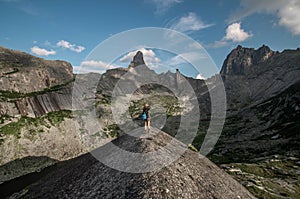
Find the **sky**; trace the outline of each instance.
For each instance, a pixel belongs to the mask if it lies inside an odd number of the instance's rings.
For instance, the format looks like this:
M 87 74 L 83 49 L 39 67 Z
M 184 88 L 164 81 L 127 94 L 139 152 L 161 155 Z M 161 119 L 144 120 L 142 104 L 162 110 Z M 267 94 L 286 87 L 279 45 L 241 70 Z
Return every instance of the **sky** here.
M 102 60 L 86 60 L 89 54 L 102 42 L 122 32 L 137 28 L 154 27 L 171 29 L 187 36 L 200 43 L 217 67 L 217 71 L 221 68 L 224 60 L 230 51 L 239 45 L 256 49 L 264 44 L 276 51 L 281 51 L 285 49 L 295 49 L 300 47 L 300 0 L 173 0 L 100 0 L 89 0 L 83 1 L 71 0 L 0 0 L 0 46 L 16 50 L 20 50 L 45 59 L 56 60 L 56 59 L 68 61 L 73 65 L 75 74 L 84 66 L 88 66 L 93 71 L 103 73 L 107 69 L 118 67 L 127 67 L 136 50 L 123 54 L 113 63 L 107 63 Z M 178 66 L 178 55 L 156 49 L 142 47 L 138 49 L 143 52 L 146 64 L 156 69 L 170 61 L 174 64 L 174 68 L 178 67 L 189 76 L 200 78 L 204 76 L 198 71 L 192 71 L 189 64 Z

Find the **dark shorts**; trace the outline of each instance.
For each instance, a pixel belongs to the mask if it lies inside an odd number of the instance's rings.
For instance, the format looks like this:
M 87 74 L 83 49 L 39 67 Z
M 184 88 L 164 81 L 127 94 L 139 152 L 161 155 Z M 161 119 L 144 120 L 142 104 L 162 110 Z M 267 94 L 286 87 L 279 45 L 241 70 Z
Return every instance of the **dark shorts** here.
M 146 122 L 147 121 L 150 121 L 150 117 L 147 118 L 143 120 Z

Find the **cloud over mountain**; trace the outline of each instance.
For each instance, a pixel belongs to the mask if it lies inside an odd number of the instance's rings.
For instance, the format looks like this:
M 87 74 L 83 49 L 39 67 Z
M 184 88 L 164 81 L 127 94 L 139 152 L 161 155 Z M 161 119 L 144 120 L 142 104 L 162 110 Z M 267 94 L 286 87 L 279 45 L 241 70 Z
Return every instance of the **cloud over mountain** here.
M 48 50 L 41 48 L 37 46 L 34 46 L 31 48 L 31 52 L 37 55 L 42 56 L 55 55 L 56 53 L 56 51 L 52 50 Z
M 253 34 L 245 32 L 245 30 L 241 28 L 241 23 L 234 23 L 230 25 L 229 25 L 226 30 L 226 36 L 223 38 L 226 40 L 232 40 L 234 42 L 240 42 L 244 41 L 249 38 L 253 36 L 251 35 Z
M 141 49 L 134 51 L 130 52 L 123 56 L 120 60 L 120 62 L 128 62 L 133 59 L 133 58 L 139 50 L 140 51 L 144 54 L 143 55 L 144 59 L 147 65 L 150 65 L 160 62 L 160 60 L 156 55 L 154 51 L 150 49 L 149 50 L 144 48 L 141 48 Z
M 83 52 L 81 51 L 85 50 L 85 47 L 79 45 L 73 44 L 72 44 L 69 42 L 64 40 L 60 40 L 56 45 L 59 47 L 65 48 L 78 53 Z

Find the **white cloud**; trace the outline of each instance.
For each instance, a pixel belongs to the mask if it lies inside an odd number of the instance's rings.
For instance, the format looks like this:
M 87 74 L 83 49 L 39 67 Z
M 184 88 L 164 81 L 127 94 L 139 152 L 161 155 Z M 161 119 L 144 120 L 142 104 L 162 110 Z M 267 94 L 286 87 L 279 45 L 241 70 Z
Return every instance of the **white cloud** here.
M 247 32 L 243 29 L 241 28 L 241 24 L 240 22 L 238 23 L 233 23 L 228 26 L 226 30 L 226 34 L 221 40 L 217 41 L 216 41 L 212 44 L 205 45 L 209 48 L 220 48 L 228 45 L 230 41 L 231 42 L 242 42 L 248 39 L 254 35 L 252 34 Z
M 37 55 L 42 56 L 55 55 L 56 53 L 56 51 L 52 50 L 49 51 L 45 49 L 41 48 L 37 46 L 33 46 L 31 49 L 31 52 Z
M 205 24 L 195 13 L 191 12 L 186 16 L 181 17 L 177 22 L 176 21 L 173 25 L 172 24 L 170 28 L 180 32 L 187 33 L 185 32 L 197 31 L 212 26 L 212 24 Z
M 81 62 L 80 66 L 83 67 L 95 68 L 104 69 L 111 69 L 116 68 L 116 66 L 100 61 L 90 60 L 85 61 Z
M 78 73 L 87 73 L 92 72 L 99 73 L 103 74 L 102 73 L 106 72 L 106 70 L 121 67 L 116 65 L 107 63 L 102 61 L 91 60 L 88 60 L 81 62 L 80 66 L 74 66 L 74 70 Z
M 62 48 L 70 49 L 72 51 L 79 53 L 83 51 L 84 49 L 85 51 L 85 47 L 79 45 L 73 44 L 72 44 L 69 42 L 64 40 L 60 40 L 56 45 L 59 47 L 64 47 Z
M 206 79 L 200 72 L 196 77 L 196 79 Z
M 300 35 L 300 1 L 291 1 L 289 4 L 280 9 L 279 10 L 278 14 L 280 17 L 279 24 L 286 27 L 287 28 L 294 34 L 296 35 Z
M 275 14 L 278 18 L 278 24 L 285 27 L 289 30 L 294 34 L 296 35 L 300 35 L 300 1 L 298 0 L 271 0 L 273 1 L 267 0 L 241 0 L 240 7 L 229 19 L 230 22 L 238 21 L 246 17 L 255 13 L 264 13 Z
M 230 25 L 229 25 L 226 30 L 226 36 L 223 38 L 226 40 L 230 40 L 234 42 L 240 42 L 244 41 L 253 36 L 253 35 L 244 31 L 241 27 L 241 23 L 234 23 Z
M 128 62 L 132 61 L 133 58 L 139 50 L 140 51 L 143 53 L 143 57 L 146 64 L 146 65 L 150 66 L 156 63 L 160 62 L 160 60 L 156 55 L 153 50 L 150 49 L 148 50 L 144 48 L 141 48 L 141 49 L 134 51 L 130 52 L 124 56 L 120 59 L 120 62 Z
M 181 0 L 151 0 L 151 2 L 153 2 L 155 4 L 156 8 L 156 14 L 162 14 L 164 13 L 170 8 L 174 5 L 180 3 L 184 1 Z

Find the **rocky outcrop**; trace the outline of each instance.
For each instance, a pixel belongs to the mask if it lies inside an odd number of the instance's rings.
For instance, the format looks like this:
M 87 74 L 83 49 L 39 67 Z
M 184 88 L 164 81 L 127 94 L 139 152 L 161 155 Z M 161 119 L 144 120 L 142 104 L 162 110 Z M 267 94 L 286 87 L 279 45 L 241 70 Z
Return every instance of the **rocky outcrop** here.
M 54 120 L 56 116 L 52 117 L 54 118 L 36 120 L 36 125 L 28 123 L 28 125 L 24 125 L 18 132 L 18 136 L 12 135 L 5 135 L 5 139 L 1 141 L 0 150 L 1 148 L 0 163 L 1 165 L 17 159 L 29 156 L 46 156 L 58 160 L 65 160 L 83 153 L 86 152 L 86 146 L 82 145 L 80 134 L 78 134 L 79 125 L 73 120 L 69 118 L 62 119 L 65 120 L 60 122 Z M 22 125 L 20 121 L 18 124 Z M 59 113 L 54 113 L 58 115 Z
M 134 68 L 141 65 L 145 65 L 144 58 L 143 60 L 143 55 L 141 51 L 138 51 L 134 57 L 133 58 L 133 62 L 132 60 L 128 67 L 129 68 Z
M 0 47 L 0 102 L 1 106 L 0 115 L 8 115 L 12 117 L 21 116 L 38 117 L 50 112 L 57 111 L 64 109 L 71 109 L 72 95 L 72 82 L 74 77 L 72 71 L 72 67 L 70 63 L 58 60 L 54 61 L 46 60 L 29 55 L 29 54 Z
M 1 114 L 5 114 L 9 115 L 13 117 L 22 116 L 35 117 L 39 117 L 51 112 L 62 110 L 72 110 L 72 89 L 71 84 L 63 87 L 58 91 L 46 92 L 43 94 L 39 94 L 31 96 L 17 98 L 15 99 L 2 99 L 5 100 L 1 102 Z
M 222 77 L 223 77 L 227 95 L 228 103 L 228 107 L 232 110 L 237 110 L 256 101 L 263 101 L 278 94 L 297 82 L 299 81 L 300 71 L 299 67 L 300 61 L 300 50 L 286 50 L 282 52 L 277 52 L 271 51 L 268 47 L 264 46 L 256 50 L 239 46 L 232 51 L 224 62 L 221 72 Z M 248 62 L 244 60 L 252 60 Z
M 139 173 L 128 173 L 119 171 L 109 167 L 98 161 L 89 153 L 63 163 L 47 176 L 43 178 L 33 185 L 26 188 L 26 191 L 22 191 L 14 195 L 17 199 L 18 197 L 33 198 L 47 198 L 51 197 L 58 198 L 66 197 L 71 198 L 166 198 L 216 198 L 220 199 L 235 198 L 254 198 L 247 190 L 234 180 L 227 174 L 207 159 L 194 152 L 188 150 L 186 146 L 180 142 L 173 139 L 174 150 L 186 150 L 180 157 L 171 164 L 155 172 Z M 138 137 L 133 137 L 125 135 L 113 141 L 113 144 L 128 151 L 139 153 L 148 153 L 156 151 L 170 143 L 173 138 L 160 131 L 153 131 L 154 134 L 148 135 L 148 138 Z M 114 152 L 106 150 L 106 144 L 102 147 L 96 149 L 96 153 L 109 156 Z M 170 158 L 174 152 L 170 151 L 163 156 Z M 113 161 L 122 161 L 115 159 L 110 159 Z M 148 165 L 141 165 L 146 167 Z
M 74 78 L 71 64 L 63 61 L 50 61 L 35 57 L 23 52 L 15 51 L 0 47 L 0 147 L 1 151 L 0 160 L 1 165 L 19 158 L 30 156 L 47 156 L 57 160 L 64 160 L 78 155 L 84 152 L 85 148 L 81 143 L 80 137 L 78 133 L 79 128 L 77 123 L 71 119 L 73 82 Z
M 225 75 L 243 75 L 248 74 L 249 70 L 251 70 L 251 66 L 256 65 L 257 65 L 264 62 L 277 53 L 273 51 L 268 47 L 264 45 L 258 49 L 256 50 L 253 48 L 244 48 L 240 45 L 230 53 L 225 60 L 222 67 L 220 74 Z
M 54 61 L 46 60 L 29 55 L 29 54 L 0 47 L 0 90 L 5 91 L 12 91 L 20 93 L 28 93 L 40 91 L 58 85 L 64 84 L 71 81 L 73 78 L 72 67 L 70 63 L 63 61 L 56 60 Z

